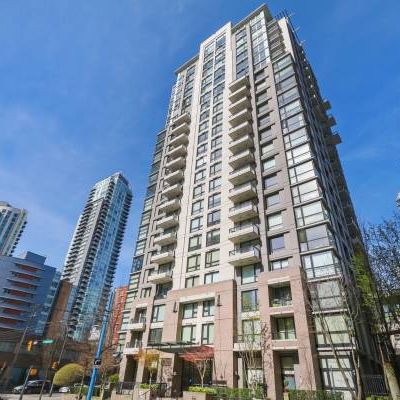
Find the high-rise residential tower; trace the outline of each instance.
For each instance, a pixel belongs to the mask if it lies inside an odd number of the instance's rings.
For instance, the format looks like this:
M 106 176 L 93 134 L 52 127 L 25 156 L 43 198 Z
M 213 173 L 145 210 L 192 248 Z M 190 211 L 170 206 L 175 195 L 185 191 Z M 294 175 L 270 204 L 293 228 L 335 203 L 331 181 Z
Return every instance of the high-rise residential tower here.
M 157 379 L 172 385 L 172 397 L 199 380 L 196 369 L 181 356 L 201 346 L 209 346 L 213 351 L 213 366 L 205 381 L 243 388 L 255 379 L 263 384 L 270 399 L 281 399 L 283 390 L 297 387 L 303 389 L 328 388 L 348 392 L 354 384 L 351 355 L 355 345 L 365 368 L 374 366 L 374 347 L 367 330 L 357 323 L 357 337 L 351 336 L 342 289 L 342 277 L 349 277 L 350 260 L 359 237 L 358 227 L 336 148 L 341 139 L 332 129 L 336 121 L 327 111 L 331 105 L 321 97 L 314 74 L 287 16 L 272 17 L 266 7 L 262 6 L 236 25 L 228 23 L 200 44 L 199 53 L 178 68 L 169 106 L 166 128 L 158 134 L 141 221 L 120 335 L 120 345 L 124 355 L 119 378 L 124 381 L 145 382 L 150 378 L 141 357 L 136 355 L 144 349 L 159 349 L 161 357 Z
M 0 201 L 0 255 L 11 256 L 13 252 L 17 245 L 21 235 L 25 227 L 27 219 L 27 214 L 26 210 L 16 208 L 12 206 L 6 202 Z
M 73 327 L 72 337 L 78 341 L 86 340 L 91 329 L 94 324 L 100 324 L 111 288 L 127 221 L 132 198 L 132 194 L 128 182 L 121 173 L 117 173 L 95 184 L 91 190 L 85 207 L 78 221 L 67 255 L 61 279 L 67 279 L 74 287 L 74 298 L 71 311 L 69 326 Z

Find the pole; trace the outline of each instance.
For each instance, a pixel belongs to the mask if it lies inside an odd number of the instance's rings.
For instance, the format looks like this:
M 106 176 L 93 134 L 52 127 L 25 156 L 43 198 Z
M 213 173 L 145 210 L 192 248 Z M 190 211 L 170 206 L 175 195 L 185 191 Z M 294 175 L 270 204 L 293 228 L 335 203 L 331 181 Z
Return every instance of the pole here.
M 27 373 L 24 383 L 19 396 L 19 400 L 22 400 L 24 394 L 29 378 L 32 367 L 33 366 L 30 366 Z
M 57 368 L 60 365 L 65 347 L 67 339 L 68 333 L 67 324 L 65 327 L 65 331 L 63 343 L 60 352 L 59 357 L 57 363 Z M 49 393 L 49 397 L 52 397 L 53 392 L 54 388 L 54 376 L 53 378 Z
M 97 350 L 95 358 L 95 361 L 101 359 L 102 349 L 103 344 L 105 337 L 108 319 L 109 313 L 110 315 L 113 299 L 113 293 L 111 293 L 108 302 L 103 319 L 103 322 L 101 331 Z M 94 365 L 92 372 L 89 388 L 87 393 L 86 400 L 91 400 L 93 393 L 98 371 L 98 366 Z
M 3 385 L 5 390 L 6 390 L 10 380 L 10 376 L 17 360 L 19 356 L 20 351 L 27 334 L 31 321 L 36 317 L 36 313 L 37 305 L 34 305 L 32 313 L 30 316 L 29 320 L 27 322 L 22 335 L 14 351 L 14 355 L 12 360 L 5 373 L 5 375 Z

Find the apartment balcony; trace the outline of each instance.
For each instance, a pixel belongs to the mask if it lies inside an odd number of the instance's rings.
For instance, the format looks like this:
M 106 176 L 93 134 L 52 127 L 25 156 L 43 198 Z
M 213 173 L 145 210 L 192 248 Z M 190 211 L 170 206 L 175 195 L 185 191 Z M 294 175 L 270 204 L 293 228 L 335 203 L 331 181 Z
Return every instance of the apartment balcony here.
M 335 125 L 336 125 L 336 119 L 331 115 L 327 115 L 327 118 L 326 123 L 327 127 L 331 127 Z
M 135 340 L 135 341 L 131 343 L 127 343 L 123 351 L 123 354 L 126 355 L 137 355 L 141 349 L 142 347 L 142 341 L 140 340 Z
M 237 185 L 245 183 L 255 179 L 256 175 L 256 173 L 254 167 L 253 167 L 249 165 L 233 170 L 229 175 L 229 180 L 232 184 Z
M 174 147 L 170 147 L 167 152 L 169 159 L 173 159 L 181 156 L 185 156 L 187 154 L 187 150 L 185 145 L 181 145 Z
M 187 145 L 189 141 L 187 132 L 183 132 L 185 133 L 182 133 L 172 137 L 171 138 L 168 144 L 172 146 L 185 145 Z
M 175 170 L 177 171 L 170 172 L 166 175 L 165 175 L 164 179 L 167 183 L 171 185 L 178 182 L 182 181 L 184 177 L 184 174 L 182 170 Z
M 331 108 L 331 104 L 330 104 L 329 100 L 325 100 L 327 99 L 323 100 L 322 105 L 323 109 L 326 111 Z
M 234 227 L 234 228 L 229 229 L 229 234 L 228 238 L 234 243 L 237 243 L 255 239 L 260 237 L 260 235 L 258 226 L 254 224 L 246 224 L 246 225 Z
M 154 244 L 157 245 L 163 246 L 171 244 L 176 243 L 177 237 L 176 232 L 171 232 L 163 234 L 162 234 L 154 238 Z
M 248 77 L 244 77 L 237 80 L 231 84 L 229 88 L 230 92 L 229 96 L 229 100 L 233 103 L 244 97 L 245 97 L 249 96 L 250 92 L 250 83 Z
M 231 93 L 236 91 L 236 90 L 244 85 L 249 87 L 250 83 L 249 81 L 249 77 L 246 75 L 242 77 L 237 79 L 229 84 L 228 86 Z
M 173 185 L 165 187 L 162 192 L 163 195 L 169 199 L 171 199 L 175 197 L 177 197 L 182 194 L 182 190 L 183 188 L 181 184 L 178 183 Z
M 188 122 L 184 121 L 183 122 L 177 123 L 175 121 L 174 126 L 171 130 L 170 133 L 171 136 L 176 136 L 181 134 L 182 133 L 187 133 L 190 131 L 190 127 Z
M 249 97 L 244 97 L 233 103 L 229 106 L 229 110 L 231 114 L 234 114 L 239 112 L 243 110 L 243 109 L 250 108 L 251 106 L 251 102 Z
M 231 155 L 228 162 L 231 167 L 235 169 L 239 168 L 250 163 L 253 163 L 255 159 L 254 158 L 254 153 L 249 149 L 248 149 L 234 155 Z
M 250 122 L 248 121 L 246 121 L 230 129 L 228 133 L 232 140 L 236 140 L 237 139 L 241 136 L 245 134 L 248 134 L 252 132 L 252 126 Z
M 247 121 L 251 121 L 251 115 L 252 117 L 251 110 L 247 108 L 235 114 L 229 116 L 228 121 L 232 127 L 235 127 Z
M 180 200 L 176 198 L 171 200 L 163 202 L 159 207 L 159 210 L 163 212 L 171 212 L 180 209 L 181 206 L 180 201 Z
M 248 149 L 252 148 L 254 145 L 254 143 L 252 135 L 248 134 L 245 135 L 236 140 L 231 141 L 229 144 L 229 148 L 232 153 L 236 154 Z
M 242 266 L 259 262 L 261 261 L 261 253 L 259 248 L 255 246 L 251 246 L 241 249 L 233 250 L 229 252 L 229 262 L 234 266 Z
M 174 251 L 167 251 L 163 252 L 153 255 L 151 259 L 151 262 L 157 264 L 162 264 L 166 263 L 171 262 L 174 260 L 175 256 Z
M 184 157 L 179 157 L 168 161 L 165 165 L 166 168 L 170 171 L 174 171 L 178 169 L 181 169 L 185 167 L 186 161 Z
M 179 125 L 184 122 L 188 122 L 188 124 L 191 120 L 191 118 L 190 113 L 186 112 L 185 112 L 173 120 L 173 123 L 172 128 Z
M 146 318 L 142 317 L 141 317 L 137 319 L 131 319 L 128 325 L 128 330 L 137 331 L 144 331 L 146 328 Z
M 179 224 L 179 220 L 177 215 L 169 215 L 171 216 L 167 216 L 157 221 L 157 228 L 167 229 L 175 226 Z
M 161 272 L 160 272 L 153 274 L 148 277 L 148 282 L 151 283 L 158 284 L 162 284 L 170 282 L 172 282 L 172 270 L 169 271 Z
M 234 202 L 241 202 L 257 197 L 257 189 L 255 184 L 253 183 L 247 183 L 240 185 L 236 186 L 229 191 L 229 198 Z
M 243 203 L 230 208 L 228 216 L 232 221 L 237 222 L 258 216 L 258 211 L 257 207 L 253 202 L 249 201 L 244 203 Z

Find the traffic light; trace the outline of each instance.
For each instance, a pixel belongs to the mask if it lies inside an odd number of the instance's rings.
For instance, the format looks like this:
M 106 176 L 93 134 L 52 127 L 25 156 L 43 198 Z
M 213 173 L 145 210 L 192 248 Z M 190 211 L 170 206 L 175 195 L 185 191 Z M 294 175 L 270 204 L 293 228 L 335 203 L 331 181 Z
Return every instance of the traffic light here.
M 29 340 L 27 343 L 27 351 L 30 352 L 32 351 L 33 344 L 33 340 Z

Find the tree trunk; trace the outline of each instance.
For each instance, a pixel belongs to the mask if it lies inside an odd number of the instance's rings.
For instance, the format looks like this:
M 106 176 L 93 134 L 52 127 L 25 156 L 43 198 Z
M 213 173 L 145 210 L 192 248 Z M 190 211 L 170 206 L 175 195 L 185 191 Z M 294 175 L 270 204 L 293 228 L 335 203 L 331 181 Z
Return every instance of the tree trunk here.
M 391 395 L 392 399 L 396 399 L 400 398 L 400 390 L 398 382 L 396 377 L 395 372 L 392 366 L 389 362 L 384 362 L 383 365 L 384 373 L 387 383 L 389 387 L 389 391 Z

